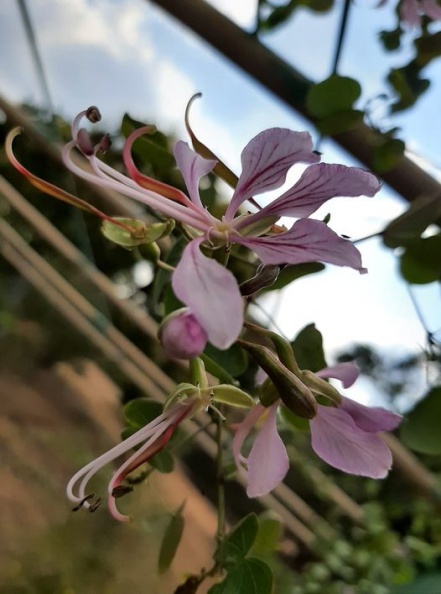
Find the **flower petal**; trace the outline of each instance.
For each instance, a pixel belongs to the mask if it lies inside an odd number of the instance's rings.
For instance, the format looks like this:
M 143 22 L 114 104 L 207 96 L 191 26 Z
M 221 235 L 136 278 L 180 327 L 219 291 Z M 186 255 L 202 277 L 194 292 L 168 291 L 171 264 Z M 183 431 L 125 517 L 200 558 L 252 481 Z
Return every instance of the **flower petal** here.
M 392 412 L 380 407 L 368 407 L 343 396 L 340 408 L 350 415 L 357 427 L 365 431 L 369 432 L 392 431 L 398 426 L 402 419 L 401 415 Z
M 306 219 L 299 219 L 287 232 L 264 237 L 252 238 L 240 236 L 235 236 L 233 241 L 245 245 L 256 252 L 264 264 L 294 264 L 310 262 L 324 262 L 342 266 L 349 266 L 362 273 L 367 271 L 362 268 L 360 253 L 352 243 L 340 237 L 324 223 L 316 220 Z
M 277 431 L 277 412 L 279 403 L 275 402 L 268 410 L 268 416 L 258 434 L 251 449 L 248 459 L 248 480 L 247 495 L 250 497 L 257 497 L 265 495 L 282 482 L 289 469 L 289 458 L 284 444 Z
M 251 218 L 262 218 L 273 215 L 306 218 L 329 199 L 336 197 L 374 196 L 380 188 L 380 182 L 374 175 L 359 168 L 333 164 L 320 163 L 307 168 L 302 175 L 297 183 L 268 206 L 264 208 Z
M 420 26 L 421 22 L 421 18 L 419 12 L 419 6 L 417 0 L 402 0 L 399 6 L 399 11 L 400 19 L 407 24 L 412 27 L 416 27 Z
M 243 323 L 243 302 L 237 282 L 233 274 L 219 263 L 203 255 L 199 248 L 204 238 L 198 238 L 187 245 L 172 278 L 172 287 L 177 297 L 186 305 L 205 331 L 209 341 L 218 348 L 225 349 L 232 345 L 238 337 L 242 329 Z
M 313 152 L 312 138 L 308 132 L 294 132 L 288 129 L 280 128 L 271 128 L 260 133 L 249 142 L 241 154 L 242 171 L 234 194 L 226 212 L 226 220 L 231 221 L 240 204 L 250 197 L 257 194 L 280 187 L 284 183 L 288 171 L 292 165 L 298 162 L 315 163 L 319 160 L 319 156 Z
M 331 367 L 327 367 L 315 373 L 317 376 L 323 378 L 331 378 L 340 380 L 342 383 L 344 388 L 348 388 L 354 384 L 359 375 L 359 369 L 354 363 L 350 362 L 344 362 Z
M 202 157 L 190 148 L 188 144 L 182 141 L 178 141 L 175 145 L 173 150 L 176 162 L 178 167 L 181 172 L 187 187 L 191 200 L 199 207 L 204 208 L 201 202 L 199 194 L 199 183 L 201 178 L 213 170 L 216 165 L 217 161 L 213 160 L 209 160 Z
M 421 0 L 420 3 L 421 8 L 424 14 L 431 18 L 431 19 L 435 21 L 441 19 L 441 5 L 435 0 Z
M 376 434 L 364 431 L 357 426 L 349 414 L 340 408 L 318 406 L 317 415 L 310 421 L 311 435 L 311 445 L 316 454 L 326 462 L 332 466 L 347 473 L 374 478 L 385 478 L 392 465 L 392 455 L 387 445 Z
M 241 452 L 244 442 L 260 417 L 265 413 L 266 409 L 262 404 L 256 404 L 246 416 L 243 421 L 235 426 L 235 433 L 232 445 L 233 454 L 237 468 L 241 469 L 243 463 L 246 463 L 246 459 Z

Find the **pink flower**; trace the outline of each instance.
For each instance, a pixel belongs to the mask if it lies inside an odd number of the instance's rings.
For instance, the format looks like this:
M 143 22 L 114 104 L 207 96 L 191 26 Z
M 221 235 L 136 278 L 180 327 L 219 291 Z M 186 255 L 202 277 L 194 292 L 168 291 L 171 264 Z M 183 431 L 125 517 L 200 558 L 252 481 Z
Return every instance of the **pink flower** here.
M 425 15 L 434 21 L 441 20 L 441 5 L 435 0 L 402 0 L 399 5 L 399 12 L 401 20 L 406 23 L 411 27 L 417 27 L 421 26 L 421 19 L 422 15 Z
M 392 459 L 389 448 L 377 433 L 395 429 L 401 421 L 401 416 L 381 408 L 370 408 L 342 396 L 341 404 L 337 407 L 330 407 L 319 405 L 317 414 L 310 422 L 312 448 L 319 457 L 329 464 L 347 473 L 375 478 L 384 478 L 391 467 Z M 267 409 L 258 403 L 237 427 L 233 442 L 233 453 L 238 470 L 247 476 L 247 495 L 253 497 L 265 495 L 277 486 L 284 478 L 289 468 L 289 461 L 286 449 L 277 431 L 277 412 L 280 402 L 277 401 Z M 356 367 L 348 362 L 317 372 L 318 376 L 340 379 L 345 387 L 352 385 L 358 374 Z M 246 458 L 242 453 L 244 442 L 252 430 L 260 420 L 264 420 Z
M 243 325 L 243 300 L 236 280 L 232 273 L 213 259 L 206 257 L 200 250 L 201 244 L 213 248 L 234 243 L 243 245 L 254 251 L 264 264 L 294 264 L 320 261 L 353 268 L 363 273 L 360 253 L 350 242 L 338 236 L 323 222 L 306 218 L 329 199 L 338 196 L 374 196 L 381 186 L 375 176 L 359 168 L 319 163 L 319 155 L 313 151 L 312 140 L 308 132 L 295 132 L 281 128 L 274 128 L 263 131 L 248 143 L 241 155 L 242 171 L 228 208 L 221 220 L 211 215 L 202 203 L 199 194 L 199 183 L 202 177 L 211 172 L 217 161 L 204 159 L 182 141 L 177 142 L 174 149 L 175 158 L 186 184 L 189 196 L 174 188 L 143 175 L 135 166 L 131 152 L 134 141 L 142 135 L 153 131 L 151 127 L 137 129 L 127 139 L 123 149 L 123 158 L 129 177 L 112 168 L 97 157 L 97 153 L 108 146 L 107 136 L 94 147 L 80 124 L 84 116 L 94 123 L 100 119 L 98 108 L 90 108 L 76 116 L 72 126 L 73 140 L 66 145 L 62 154 L 66 166 L 78 176 L 88 181 L 125 195 L 185 225 L 195 237 L 184 250 L 172 279 L 174 293 L 187 307 L 206 333 L 208 341 L 218 348 L 226 349 L 237 340 Z M 278 188 L 285 182 L 288 171 L 296 163 L 310 164 L 295 184 L 267 206 L 252 214 L 238 214 L 239 207 L 251 197 Z M 283 216 L 299 218 L 289 230 L 278 233 L 268 233 L 278 219 Z M 91 172 L 79 167 L 71 157 L 73 148 L 78 148 L 89 161 Z M 40 189 L 43 184 L 49 193 L 71 202 L 76 199 L 38 179 Z M 7 152 L 12 163 L 34 182 L 38 181 L 18 163 L 12 152 L 10 139 L 7 144 Z
M 92 477 L 106 465 L 142 444 L 140 448 L 129 457 L 114 473 L 108 485 L 108 507 L 113 517 L 120 521 L 127 521 L 131 518 L 120 513 L 116 506 L 115 498 L 129 490 L 121 484 L 126 476 L 151 459 L 165 447 L 176 429 L 183 420 L 196 412 L 201 406 L 200 398 L 189 398 L 183 402 L 179 402 L 172 406 L 147 425 L 125 440 L 104 454 L 100 456 L 85 466 L 74 475 L 69 482 L 66 490 L 68 498 L 76 504 L 75 510 L 84 507 L 92 511 L 98 507 L 101 499 L 95 499 L 95 495 L 86 493 L 87 486 Z M 73 491 L 77 486 L 76 493 Z

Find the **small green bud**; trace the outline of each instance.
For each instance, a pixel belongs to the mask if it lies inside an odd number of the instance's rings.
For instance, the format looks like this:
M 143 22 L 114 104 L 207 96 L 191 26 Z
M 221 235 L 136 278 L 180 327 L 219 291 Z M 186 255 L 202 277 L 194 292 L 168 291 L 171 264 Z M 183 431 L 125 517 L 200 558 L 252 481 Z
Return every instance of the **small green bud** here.
M 272 381 L 270 378 L 266 378 L 259 388 L 259 399 L 262 405 L 266 407 L 270 406 L 280 398 L 279 394 Z

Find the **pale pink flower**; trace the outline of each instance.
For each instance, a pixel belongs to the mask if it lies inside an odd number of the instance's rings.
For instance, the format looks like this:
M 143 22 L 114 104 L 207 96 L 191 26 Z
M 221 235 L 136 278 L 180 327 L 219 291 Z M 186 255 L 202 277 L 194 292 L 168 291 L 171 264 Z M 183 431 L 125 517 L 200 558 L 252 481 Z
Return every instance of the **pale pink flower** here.
M 78 176 L 90 182 L 121 193 L 185 225 L 195 237 L 186 247 L 171 280 L 175 294 L 187 307 L 206 333 L 208 340 L 217 348 L 226 349 L 236 341 L 243 327 L 243 302 L 237 282 L 233 274 L 213 259 L 207 258 L 200 250 L 201 244 L 213 248 L 234 243 L 243 245 L 254 251 L 264 264 L 295 264 L 318 261 L 350 267 L 364 273 L 359 252 L 349 241 L 338 236 L 324 222 L 307 218 L 326 201 L 337 196 L 374 196 L 381 186 L 376 177 L 362 169 L 318 162 L 320 157 L 313 149 L 312 140 L 308 132 L 295 132 L 281 128 L 274 128 L 263 131 L 248 143 L 241 155 L 242 171 L 230 202 L 221 220 L 211 215 L 202 203 L 199 193 L 199 183 L 202 177 L 211 172 L 217 162 L 203 158 L 182 141 L 177 142 L 174 149 L 175 158 L 186 184 L 189 196 L 178 190 L 143 175 L 135 166 L 131 152 L 134 141 L 142 135 L 152 131 L 151 127 L 137 129 L 127 139 L 123 149 L 123 158 L 129 177 L 112 168 L 97 157 L 97 153 L 109 145 L 106 137 L 94 147 L 80 123 L 86 115 L 91 122 L 101 119 L 97 108 L 90 108 L 76 116 L 72 126 L 72 139 L 61 152 L 66 166 Z M 255 196 L 282 186 L 289 170 L 296 163 L 310 164 L 295 184 L 267 206 L 254 213 L 242 214 L 237 211 L 244 202 Z M 281 217 L 295 217 L 299 219 L 287 231 L 275 233 L 273 225 Z M 91 171 L 78 166 L 71 156 L 73 148 L 80 149 L 89 162 Z M 9 140 L 7 148 L 9 157 L 14 165 L 32 180 L 32 175 L 19 164 L 13 155 Z M 55 196 L 57 189 L 46 183 L 46 191 Z M 68 201 L 73 198 L 59 192 L 59 196 Z
M 317 414 L 310 422 L 312 448 L 319 457 L 329 464 L 347 473 L 375 478 L 384 478 L 391 467 L 392 461 L 390 450 L 378 433 L 395 429 L 401 421 L 401 416 L 381 408 L 367 407 L 343 396 L 339 407 L 318 406 Z M 252 497 L 265 495 L 277 486 L 284 478 L 289 468 L 289 461 L 286 449 L 277 431 L 277 413 L 280 401 L 276 401 L 268 409 L 258 403 L 237 427 L 233 440 L 233 453 L 238 470 L 247 476 L 247 494 Z M 357 369 L 353 364 L 345 363 L 321 371 L 316 374 L 321 377 L 340 379 L 345 387 L 352 385 L 358 374 Z M 250 433 L 261 423 L 247 458 L 241 453 L 244 443 Z

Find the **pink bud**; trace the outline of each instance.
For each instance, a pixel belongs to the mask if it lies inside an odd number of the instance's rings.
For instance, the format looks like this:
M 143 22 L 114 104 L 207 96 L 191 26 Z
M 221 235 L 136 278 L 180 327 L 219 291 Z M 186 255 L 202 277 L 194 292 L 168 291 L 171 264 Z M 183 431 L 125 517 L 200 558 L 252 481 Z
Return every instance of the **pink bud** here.
M 193 315 L 186 307 L 173 313 L 164 320 L 159 329 L 159 338 L 164 348 L 169 356 L 180 359 L 190 359 L 196 357 L 202 353 L 207 343 L 207 335 L 205 331 Z

